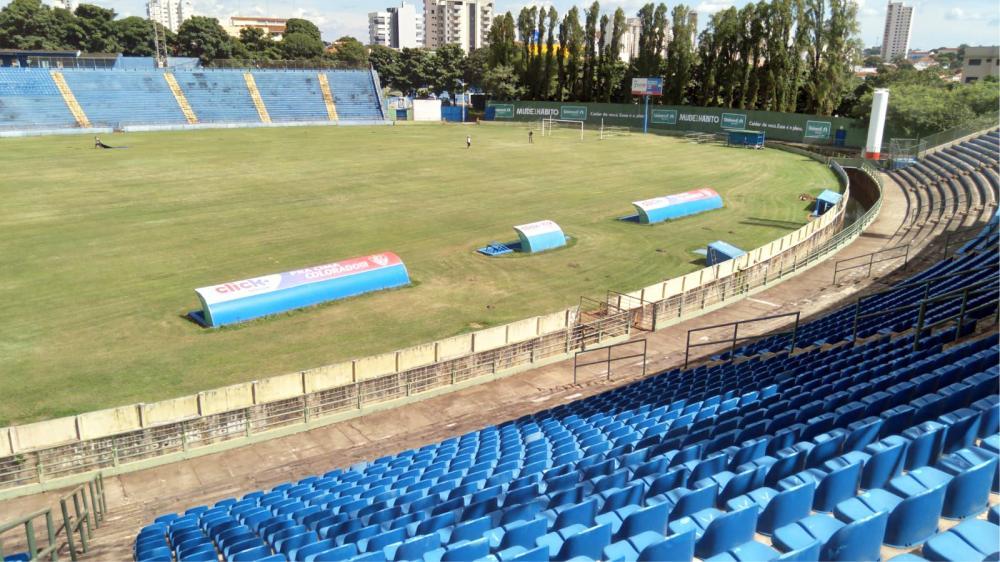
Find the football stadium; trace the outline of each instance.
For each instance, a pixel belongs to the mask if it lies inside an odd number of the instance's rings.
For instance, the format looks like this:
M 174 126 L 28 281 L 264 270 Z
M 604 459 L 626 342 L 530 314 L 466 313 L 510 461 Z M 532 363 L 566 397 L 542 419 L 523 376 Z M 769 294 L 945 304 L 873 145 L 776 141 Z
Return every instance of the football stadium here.
M 662 76 L 636 77 L 641 61 L 617 78 L 625 90 L 605 97 L 497 93 L 488 76 L 474 95 L 407 95 L 368 45 L 372 63 L 349 68 L 302 61 L 294 67 L 210 63 L 203 58 L 104 56 L 0 49 L 0 245 L 3 312 L 0 324 L 0 561 L 131 560 L 135 562 L 452 561 L 990 561 L 1000 553 L 1000 271 L 998 215 L 1000 124 L 994 112 L 918 138 L 906 138 L 894 87 L 874 87 L 861 117 L 819 106 L 670 101 L 673 57 L 664 55 Z M 521 56 L 544 61 L 544 27 Z M 723 101 L 743 74 L 713 77 Z M 714 16 L 696 52 L 704 57 L 722 16 Z

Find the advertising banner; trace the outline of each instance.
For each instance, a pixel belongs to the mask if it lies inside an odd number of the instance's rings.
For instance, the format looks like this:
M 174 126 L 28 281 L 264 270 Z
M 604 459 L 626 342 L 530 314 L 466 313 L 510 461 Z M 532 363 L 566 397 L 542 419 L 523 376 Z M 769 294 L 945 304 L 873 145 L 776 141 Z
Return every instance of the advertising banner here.
M 247 320 L 332 300 L 356 295 L 371 291 L 409 284 L 408 274 L 400 257 L 391 251 L 312 267 L 204 287 L 195 290 L 203 308 L 201 312 L 203 324 L 213 327 Z
M 633 78 L 631 86 L 631 94 L 635 96 L 662 96 L 663 88 L 663 77 L 648 77 L 646 78 Z
M 649 128 L 651 132 L 661 131 L 718 133 L 731 129 L 749 129 L 763 131 L 768 139 L 802 143 L 833 145 L 838 136 L 838 132 L 843 131 L 843 146 L 852 148 L 864 146 L 868 126 L 864 121 L 855 119 L 762 111 L 735 111 L 731 109 L 684 106 L 650 105 Z M 625 126 L 642 130 L 644 118 L 642 104 L 603 104 L 597 103 L 570 105 L 553 102 L 509 102 L 492 104 L 496 109 L 496 120 L 530 121 L 545 118 L 583 120 L 590 126 L 599 126 L 601 122 L 611 126 Z

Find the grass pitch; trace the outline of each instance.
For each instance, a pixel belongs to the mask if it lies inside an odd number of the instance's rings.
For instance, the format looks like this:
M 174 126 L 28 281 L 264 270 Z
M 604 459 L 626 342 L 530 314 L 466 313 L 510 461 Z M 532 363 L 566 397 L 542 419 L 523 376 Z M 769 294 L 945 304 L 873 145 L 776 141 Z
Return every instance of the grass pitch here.
M 631 290 L 702 267 L 702 259 L 691 251 L 719 238 L 749 250 L 805 224 L 808 213 L 798 195 L 838 187 L 834 174 L 815 161 L 775 150 L 749 151 L 641 135 L 600 141 L 592 130 L 582 142 L 571 131 L 527 141 L 526 128 L 434 126 L 246 129 L 116 135 L 103 139 L 128 150 L 92 150 L 89 136 L 3 140 L 0 294 L 0 426 L 141 401 L 147 402 L 404 347 L 571 306 L 583 295 L 601 298 L 607 289 Z M 395 251 L 406 261 L 414 286 L 360 297 L 219 330 L 204 330 L 183 317 L 197 306 L 196 287 L 315 265 L 385 250 Z M 629 201 L 709 186 L 720 192 L 727 208 L 652 228 L 615 220 L 633 211 Z M 555 219 L 576 242 L 570 247 L 534 257 L 489 258 L 473 253 L 476 246 L 517 238 L 510 226 L 542 219 Z M 473 137 L 472 150 L 464 148 L 466 133 Z

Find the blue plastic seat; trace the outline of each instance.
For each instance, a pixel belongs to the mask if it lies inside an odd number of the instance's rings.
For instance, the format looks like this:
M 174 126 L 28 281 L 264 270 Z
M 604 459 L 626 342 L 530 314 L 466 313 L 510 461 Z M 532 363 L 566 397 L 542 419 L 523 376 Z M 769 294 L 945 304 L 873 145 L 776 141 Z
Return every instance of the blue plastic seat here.
M 710 557 L 752 540 L 757 525 L 758 509 L 755 505 L 729 512 L 722 512 L 714 508 L 707 509 L 671 522 L 668 526 L 672 534 L 677 534 L 694 531 L 696 540 L 695 555 L 702 559 Z
M 813 468 L 800 472 L 781 481 L 779 485 L 781 491 L 797 487 L 808 482 L 815 482 L 816 490 L 813 496 L 813 509 L 820 512 L 829 512 L 833 511 L 837 503 L 855 495 L 861 475 L 861 462 L 851 456 L 859 453 L 855 452 L 830 460 L 821 468 Z
M 289 556 L 290 560 L 297 562 L 311 562 L 313 557 L 322 552 L 333 550 L 337 550 L 342 553 L 342 559 L 346 559 L 355 556 L 357 552 L 356 546 L 352 544 L 349 545 L 337 546 L 335 541 L 331 539 L 327 539 L 301 547 Z
M 963 408 L 943 415 L 939 418 L 939 422 L 947 427 L 945 435 L 942 453 L 947 454 L 972 446 L 978 436 L 980 412 L 969 408 Z
M 927 421 L 903 431 L 903 436 L 910 441 L 907 452 L 906 470 L 909 470 L 923 466 L 932 466 L 937 460 L 943 450 L 946 426 L 934 421 Z
M 977 447 L 970 447 L 942 457 L 937 464 L 938 468 L 952 477 L 946 492 L 942 516 L 949 519 L 961 519 L 978 514 L 988 507 L 990 488 L 997 471 L 998 458 L 986 451 Z
M 848 523 L 843 522 L 824 514 L 815 514 L 791 524 L 777 529 L 774 534 L 773 542 L 780 550 L 788 551 L 805 549 L 817 542 L 821 545 L 819 559 L 832 562 L 876 561 L 880 559 L 881 542 L 885 534 L 888 517 L 887 512 L 879 512 L 868 517 Z
M 611 525 L 603 524 L 586 529 L 570 536 L 563 542 L 554 558 L 558 560 L 568 560 L 578 557 L 588 558 L 592 560 L 599 560 L 604 549 L 611 544 Z
M 1000 549 L 1000 527 L 986 521 L 972 519 L 963 522 L 949 530 L 931 538 L 923 546 L 922 553 L 929 560 L 963 562 L 974 560 L 985 560 L 995 556 Z
M 812 505 L 816 487 L 814 482 L 805 482 L 799 485 L 791 487 L 780 492 L 768 487 L 759 488 L 729 501 L 726 505 L 730 511 L 756 505 L 760 511 L 757 524 L 757 532 L 766 536 L 772 535 L 775 529 L 808 516 Z
M 906 459 L 906 452 L 910 441 L 900 436 L 892 435 L 884 438 L 865 447 L 864 451 L 869 457 L 863 468 L 860 486 L 864 490 L 883 487 L 893 478 L 902 473 Z
M 647 498 L 646 505 L 654 505 L 660 503 L 666 503 L 669 507 L 668 520 L 674 520 L 714 506 L 718 491 L 718 487 L 713 485 L 693 490 L 685 488 L 678 488 L 659 496 Z
M 259 546 L 257 547 L 241 551 L 234 554 L 229 557 L 229 562 L 255 562 L 271 555 L 270 549 L 266 546 Z
M 695 535 L 694 530 L 680 534 L 672 535 L 665 537 L 660 533 L 646 533 L 637 536 L 630 540 L 618 541 L 605 548 L 603 559 L 608 562 L 689 562 L 694 558 L 695 542 Z
M 837 506 L 836 515 L 839 519 L 848 522 L 862 519 L 878 512 L 889 512 L 889 517 L 884 541 L 887 545 L 900 548 L 907 548 L 925 541 L 936 532 L 945 494 L 950 477 L 932 467 L 925 467 L 910 472 L 893 479 L 885 490 L 877 489 L 868 491 Z

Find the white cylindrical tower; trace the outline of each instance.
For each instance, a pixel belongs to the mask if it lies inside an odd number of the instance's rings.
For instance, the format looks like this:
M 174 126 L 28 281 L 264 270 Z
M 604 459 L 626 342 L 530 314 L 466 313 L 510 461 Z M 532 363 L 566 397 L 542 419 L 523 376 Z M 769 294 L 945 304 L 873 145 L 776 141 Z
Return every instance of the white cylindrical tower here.
M 888 89 L 876 89 L 874 93 L 865 152 L 865 157 L 869 159 L 878 160 L 880 156 L 888 105 L 889 93 Z

